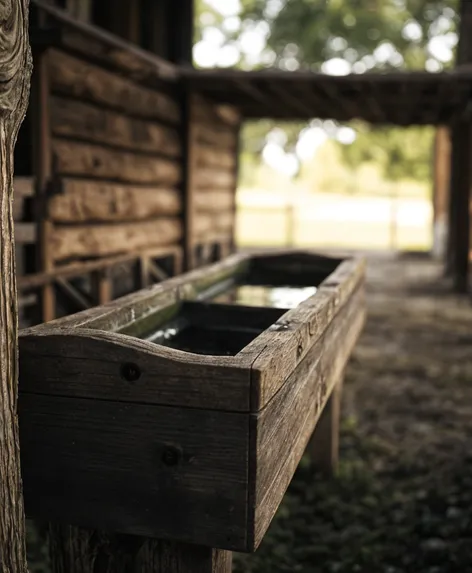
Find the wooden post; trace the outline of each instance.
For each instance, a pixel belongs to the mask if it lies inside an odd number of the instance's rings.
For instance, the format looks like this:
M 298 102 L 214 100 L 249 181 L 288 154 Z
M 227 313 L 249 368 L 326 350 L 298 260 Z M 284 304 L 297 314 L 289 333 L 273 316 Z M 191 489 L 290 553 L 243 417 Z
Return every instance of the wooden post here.
M 48 220 L 46 205 L 48 188 L 51 182 L 52 166 L 50 124 L 50 118 L 48 64 L 48 51 L 40 53 L 35 64 L 35 70 L 33 86 L 32 101 L 34 116 L 34 171 L 36 175 L 36 199 L 38 207 L 36 211 L 38 236 L 37 247 L 37 266 L 43 272 L 49 272 L 53 269 L 54 265 L 50 251 L 50 242 L 49 238 L 52 230 L 52 223 Z M 54 287 L 51 282 L 43 286 L 41 292 L 41 318 L 43 322 L 47 322 L 55 318 L 55 298 Z
M 339 430 L 341 403 L 343 380 L 341 379 L 335 386 L 326 406 L 323 411 L 313 433 L 308 449 L 314 463 L 323 474 L 330 475 L 336 473 L 339 455 Z
M 102 305 L 108 302 L 112 299 L 112 285 L 109 274 L 109 269 L 106 268 L 93 272 L 91 277 L 92 285 L 92 294 L 94 301 L 97 305 Z
M 13 198 L 13 155 L 15 142 L 28 105 L 31 63 L 28 39 L 28 0 L 13 0 L 0 3 L 0 163 L 1 167 L 0 178 L 0 396 L 0 571 L 7 573 L 26 573 L 25 529 L 20 466 L 17 415 L 18 368 L 17 363 L 17 304 L 12 202 Z
M 451 177 L 448 228 L 448 243 L 446 267 L 446 272 L 452 276 L 454 283 L 455 290 L 459 292 L 466 292 L 468 288 L 469 276 L 470 220 L 470 190 L 472 183 L 472 170 L 470 166 L 470 159 L 472 155 L 472 126 L 470 121 L 461 116 L 452 127 L 451 138 Z M 468 0 L 462 0 L 460 7 L 460 25 L 456 64 L 458 66 L 472 64 L 472 3 Z
M 193 99 L 189 93 L 183 95 L 182 129 L 184 144 L 184 159 L 183 163 L 184 175 L 183 181 L 184 213 L 184 270 L 190 270 L 194 269 L 196 265 L 195 256 L 194 228 L 195 210 L 194 206 L 196 161 L 197 139 L 197 126 L 193 116 Z
M 126 535 L 109 535 L 68 526 L 57 527 L 51 529 L 51 556 L 53 573 L 124 573 L 231 573 L 232 552 L 219 550 L 193 545 L 167 542 Z
M 470 193 L 472 170 L 470 166 L 470 159 L 472 155 L 472 128 L 469 122 L 464 121 L 453 126 L 451 141 L 451 187 L 449 211 L 449 221 L 448 254 L 447 269 L 452 277 L 455 290 L 459 292 L 466 292 L 468 288 L 469 260 L 470 206 Z

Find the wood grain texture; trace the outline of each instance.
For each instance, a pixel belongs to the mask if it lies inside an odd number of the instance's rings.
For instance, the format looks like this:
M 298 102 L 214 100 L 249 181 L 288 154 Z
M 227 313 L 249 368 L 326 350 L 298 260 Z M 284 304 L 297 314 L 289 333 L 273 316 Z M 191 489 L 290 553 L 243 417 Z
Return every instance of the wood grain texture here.
M 133 262 L 143 258 L 149 258 L 172 257 L 177 263 L 181 257 L 181 248 L 178 246 L 169 246 L 167 247 L 158 247 L 153 249 L 145 250 L 140 249 L 138 252 L 112 257 L 108 257 L 104 259 L 89 261 L 84 261 L 57 267 L 52 270 L 47 272 L 30 274 L 18 277 L 18 288 L 21 290 L 33 289 L 48 283 L 52 283 L 58 278 L 73 278 L 88 274 L 95 271 L 108 270 L 115 266 Z
M 309 439 L 336 383 L 340 380 L 343 370 L 365 321 L 364 292 L 362 287 L 344 308 L 340 310 L 325 332 L 311 348 L 304 358 L 293 371 L 280 391 L 261 412 L 251 415 L 251 455 L 250 476 L 251 489 L 249 527 L 255 527 L 249 534 L 249 550 L 255 550 L 261 541 L 290 482 Z
M 54 96 L 51 100 L 52 111 L 51 116 L 51 127 L 54 135 L 104 144 L 134 151 L 141 151 L 149 153 L 156 153 L 172 157 L 179 157 L 181 153 L 181 144 L 176 130 L 149 120 L 145 121 L 134 118 L 73 99 Z
M 143 221 L 139 225 L 134 223 L 123 223 L 115 225 L 95 225 L 55 226 L 50 235 L 51 248 L 54 260 L 58 261 L 67 259 L 101 257 L 136 251 L 140 249 L 150 248 L 155 246 L 174 245 L 181 239 L 182 233 L 181 221 L 177 218 L 159 218 L 159 219 Z
M 14 233 L 15 243 L 20 244 L 32 244 L 36 242 L 37 238 L 36 228 L 36 224 L 34 223 L 16 222 L 14 226 Z
M 175 65 L 117 36 L 89 23 L 79 21 L 62 9 L 56 8 L 46 0 L 33 0 L 34 4 L 40 8 L 42 12 L 46 12 L 48 16 L 61 31 L 58 40 L 60 45 L 68 50 L 78 53 L 83 57 L 93 59 L 133 79 L 147 83 L 158 83 L 164 80 L 170 83 L 175 82 L 179 76 L 179 70 Z
M 122 185 L 84 179 L 63 179 L 61 183 L 61 193 L 51 197 L 48 202 L 48 216 L 52 221 L 60 223 L 113 222 L 139 220 L 162 216 L 171 216 L 178 215 L 182 210 L 182 200 L 179 190 L 175 188 Z
M 220 129 L 210 124 L 200 124 L 198 127 L 198 141 L 203 144 L 211 146 L 216 146 L 221 149 L 229 150 L 235 152 L 237 148 L 237 138 L 235 132 L 224 129 Z
M 193 226 L 193 237 L 199 240 L 205 239 L 208 237 L 225 235 L 226 234 L 231 234 L 235 219 L 234 214 L 230 209 L 222 212 L 217 211 L 213 212 L 194 210 L 194 216 L 195 220 Z
M 81 328 L 75 329 L 47 329 L 43 335 L 22 333 L 20 340 L 21 379 L 22 391 L 26 392 L 103 400 L 168 405 L 180 405 L 190 407 L 244 412 L 249 410 L 250 364 L 232 357 L 214 357 L 188 354 L 183 352 L 119 334 Z M 120 376 L 123 364 L 135 364 L 139 369 L 139 379 L 132 385 Z M 41 374 L 37 373 L 37 363 L 41 361 Z
M 210 410 L 172 407 L 32 394 L 20 392 L 20 437 L 22 445 L 22 467 L 27 515 L 60 523 L 169 540 L 173 540 L 229 549 L 240 549 L 246 546 L 248 446 L 248 415 Z
M 67 526 L 53 526 L 51 530 L 52 550 L 52 565 L 53 573 L 134 573 L 231 573 L 231 552 L 187 544 L 167 542 L 124 535 L 114 535 Z
M 341 405 L 343 381 L 342 377 L 336 384 L 320 417 L 307 449 L 310 456 L 316 468 L 328 477 L 332 477 L 336 472 L 338 466 L 339 452 L 339 440 Z
M 204 168 L 200 167 L 196 171 L 194 179 L 194 184 L 197 189 L 203 189 L 207 188 L 212 189 L 216 188 L 235 189 L 236 183 L 233 171 L 219 168 Z
M 205 124 L 209 123 L 223 127 L 236 129 L 239 125 L 241 121 L 241 114 L 235 107 L 228 105 L 215 104 L 209 100 L 199 95 L 194 95 L 193 112 L 194 119 L 199 123 Z
M 253 372 L 253 411 L 259 411 L 264 407 L 283 385 L 289 374 L 293 371 L 326 328 L 338 311 L 349 299 L 352 294 L 364 280 L 364 261 L 357 259 L 346 259 L 320 285 L 315 296 L 311 297 L 284 315 L 274 326 L 263 333 L 243 350 L 244 354 L 254 355 Z
M 0 571 L 7 573 L 26 573 L 25 530 L 19 448 L 19 440 L 17 416 L 18 368 L 17 359 L 17 333 L 18 315 L 15 270 L 15 250 L 13 232 L 13 191 L 14 149 L 19 129 L 25 115 L 29 97 L 30 79 L 32 65 L 28 41 L 28 0 L 13 0 L 0 3 L 0 395 Z
M 50 71 L 52 89 L 56 92 L 84 99 L 143 118 L 162 120 L 176 124 L 180 118 L 179 106 L 168 96 L 151 89 L 139 85 L 128 79 L 53 48 L 50 52 Z
M 228 150 L 223 150 L 217 147 L 213 147 L 202 145 L 200 145 L 197 150 L 197 163 L 202 166 L 225 168 L 230 170 L 235 168 L 236 161 L 235 152 Z
M 214 213 L 224 211 L 231 211 L 234 200 L 234 193 L 229 190 L 205 190 L 204 192 L 199 190 L 195 195 L 194 200 L 194 206 L 196 211 L 205 211 Z
M 108 331 L 117 331 L 144 320 L 159 310 L 180 300 L 193 300 L 197 298 L 216 282 L 226 280 L 238 272 L 242 272 L 247 265 L 247 255 L 236 254 L 216 264 L 195 270 L 168 280 L 164 283 L 153 286 L 120 298 L 105 305 L 81 312 L 71 316 L 63 317 L 47 324 L 39 325 L 23 330 L 21 336 L 39 336 L 49 333 L 51 328 L 76 328 L 80 327 Z
M 176 161 L 162 158 L 152 157 L 108 149 L 95 145 L 56 139 L 52 141 L 56 172 L 61 175 L 70 175 L 86 177 L 93 177 L 129 183 L 146 184 L 159 184 L 173 186 L 178 184 L 182 177 L 180 164 Z

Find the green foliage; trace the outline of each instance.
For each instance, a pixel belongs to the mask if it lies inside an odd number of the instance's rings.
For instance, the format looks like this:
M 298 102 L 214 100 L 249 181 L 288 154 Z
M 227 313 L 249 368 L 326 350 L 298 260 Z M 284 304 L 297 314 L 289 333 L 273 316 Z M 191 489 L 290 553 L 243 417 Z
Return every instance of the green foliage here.
M 261 26 L 267 29 L 266 47 L 256 67 L 276 66 L 288 70 L 302 69 L 321 70 L 324 62 L 336 58 L 349 62 L 354 72 L 396 69 L 424 69 L 427 64 L 435 69 L 448 68 L 453 64 L 453 59 L 431 49 L 431 39 L 441 36 L 449 48 L 453 50 L 458 21 L 459 0 L 241 0 L 240 24 L 237 30 L 230 33 L 224 28 L 224 17 L 205 0 L 197 0 L 197 39 L 201 39 L 203 22 L 221 30 L 230 44 L 236 47 L 243 32 Z M 364 163 L 374 162 L 381 167 L 385 178 L 392 180 L 407 178 L 422 182 L 430 180 L 431 148 L 434 130 L 426 128 L 403 129 L 384 127 L 380 128 L 356 123 L 357 139 L 354 145 L 339 145 L 344 162 L 351 170 Z M 275 126 L 284 133 L 281 143 L 286 152 L 293 153 L 301 131 L 307 124 L 278 123 L 271 121 L 252 122 L 244 129 L 243 138 L 244 155 L 242 161 L 243 177 L 246 182 L 253 180 L 261 152 Z M 237 67 L 247 68 L 244 51 L 240 47 L 240 57 Z
M 392 181 L 397 181 L 401 179 L 410 179 L 422 182 L 431 179 L 432 147 L 434 135 L 434 129 L 429 127 L 412 127 L 407 129 L 387 127 L 370 127 L 359 123 L 352 126 L 357 130 L 357 138 L 354 145 L 346 145 L 338 144 L 341 149 L 344 163 L 352 169 L 363 163 L 372 162 L 380 166 L 386 178 Z

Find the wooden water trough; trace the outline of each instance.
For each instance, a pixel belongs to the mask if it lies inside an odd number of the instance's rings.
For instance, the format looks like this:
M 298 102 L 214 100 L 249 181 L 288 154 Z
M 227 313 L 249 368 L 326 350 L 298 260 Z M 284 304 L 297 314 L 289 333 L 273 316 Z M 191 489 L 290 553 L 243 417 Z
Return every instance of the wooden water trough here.
M 329 469 L 336 458 L 338 397 L 344 368 L 364 323 L 364 265 L 362 260 L 328 258 L 303 251 L 270 254 L 236 255 L 214 265 L 166 281 L 103 306 L 23 331 L 20 335 L 20 423 L 25 501 L 27 515 L 60 523 L 243 552 L 253 552 L 260 543 L 285 492 L 312 433 L 316 429 L 310 450 Z

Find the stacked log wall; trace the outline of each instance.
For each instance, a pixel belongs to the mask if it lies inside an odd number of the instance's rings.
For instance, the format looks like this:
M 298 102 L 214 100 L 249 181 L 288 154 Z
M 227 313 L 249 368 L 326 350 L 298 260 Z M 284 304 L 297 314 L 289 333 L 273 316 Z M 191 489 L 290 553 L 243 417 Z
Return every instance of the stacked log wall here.
M 160 90 L 139 84 L 128 77 L 57 48 L 52 48 L 42 57 L 47 58 L 48 97 L 51 158 L 51 178 L 43 217 L 48 221 L 47 250 L 54 265 L 80 260 L 117 255 L 155 247 L 179 245 L 183 237 L 182 216 L 182 141 L 181 111 L 177 93 L 164 84 Z
M 190 190 L 188 198 L 191 208 L 191 218 L 189 236 L 191 243 L 190 250 L 210 245 L 224 245 L 227 251 L 231 250 L 234 236 L 236 191 L 238 175 L 237 170 L 240 117 L 236 110 L 227 106 L 216 105 L 194 94 L 191 103 L 191 132 Z M 199 260 L 194 260 L 194 266 L 198 265 Z M 227 252 L 221 252 L 215 258 L 223 255 Z

